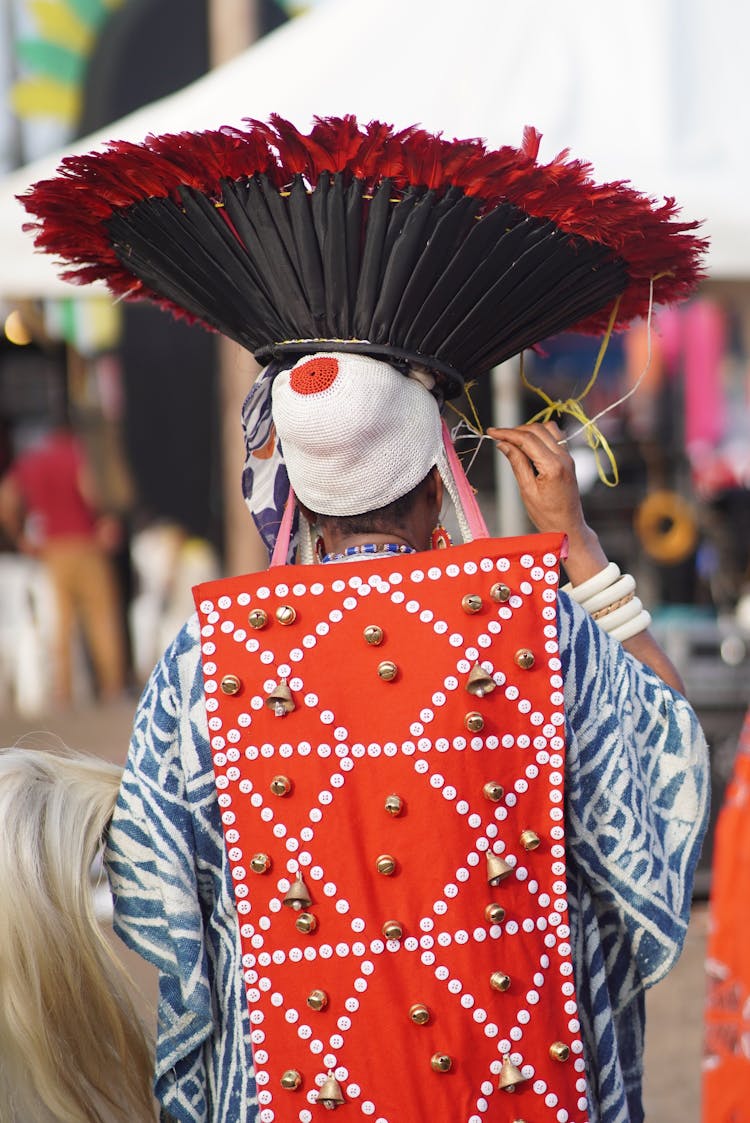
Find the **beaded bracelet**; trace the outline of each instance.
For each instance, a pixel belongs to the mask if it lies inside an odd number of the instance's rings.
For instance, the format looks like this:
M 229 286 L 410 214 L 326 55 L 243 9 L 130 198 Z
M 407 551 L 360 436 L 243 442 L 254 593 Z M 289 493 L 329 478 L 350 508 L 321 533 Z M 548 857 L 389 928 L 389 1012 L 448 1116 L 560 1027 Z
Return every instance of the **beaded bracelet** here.
M 617 602 L 634 593 L 636 585 L 635 580 L 630 574 L 625 574 L 601 592 L 587 598 L 582 603 L 584 608 L 594 617 L 597 612 L 605 610 Z
M 612 635 L 617 628 L 623 625 L 627 624 L 634 619 L 643 611 L 643 607 L 642 603 L 638 597 L 632 597 L 628 602 L 597 620 L 597 624 L 605 631 Z
M 616 610 L 622 607 L 635 599 L 633 591 L 610 604 L 595 611 L 590 611 L 587 606 L 583 606 L 589 611 L 592 619 L 597 620 L 609 615 Z

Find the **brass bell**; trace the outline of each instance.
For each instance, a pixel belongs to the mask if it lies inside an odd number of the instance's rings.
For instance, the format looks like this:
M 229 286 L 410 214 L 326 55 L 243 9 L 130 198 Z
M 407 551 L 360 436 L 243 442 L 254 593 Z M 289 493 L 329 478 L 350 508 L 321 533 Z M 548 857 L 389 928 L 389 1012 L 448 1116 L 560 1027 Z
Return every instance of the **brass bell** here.
M 340 1085 L 333 1075 L 330 1069 L 327 1077 L 320 1089 L 317 1102 L 329 1110 L 334 1110 L 345 1103 Z
M 401 797 L 394 793 L 386 797 L 385 804 L 385 809 L 390 816 L 397 817 L 402 813 L 404 804 Z
M 485 917 L 488 922 L 492 924 L 500 924 L 505 919 L 506 911 L 501 905 L 494 903 L 489 903 L 485 908 Z
M 513 1091 L 516 1086 L 525 1080 L 520 1070 L 512 1063 L 508 1054 L 505 1054 L 503 1058 L 502 1067 L 500 1072 L 498 1086 L 500 1090 Z
M 307 1005 L 313 1010 L 317 1012 L 321 1011 L 327 1007 L 329 999 L 327 993 L 323 990 L 319 989 L 315 989 L 307 996 Z
M 568 1060 L 570 1053 L 570 1049 L 568 1045 L 562 1042 L 557 1041 L 552 1044 L 549 1049 L 549 1054 L 552 1059 L 561 1062 Z
M 282 775 L 278 775 L 272 778 L 270 785 L 270 789 L 273 794 L 279 797 L 285 797 L 291 792 L 292 784 L 288 777 Z
M 282 625 L 286 626 L 290 625 L 296 620 L 297 614 L 295 609 L 289 605 L 282 605 L 277 608 L 275 613 L 277 621 Z
M 298 872 L 295 879 L 283 900 L 283 904 L 298 911 L 308 908 L 312 902 L 308 890 L 300 873 Z
M 483 787 L 483 795 L 488 800 L 495 803 L 500 801 L 504 794 L 504 788 L 500 783 L 494 780 L 492 780 L 485 783 Z
M 384 636 L 383 629 L 376 625 L 369 625 L 365 627 L 363 634 L 366 643 L 371 646 L 378 646 L 383 642 Z
M 262 853 L 257 853 L 250 859 L 250 867 L 253 872 L 257 874 L 265 874 L 271 867 L 271 860 L 268 854 Z
M 280 1083 L 282 1088 L 289 1091 L 295 1091 L 300 1088 L 302 1081 L 302 1076 L 297 1070 L 292 1069 L 284 1071 L 280 1079 Z
M 511 980 L 508 975 L 501 971 L 494 971 L 490 977 L 490 986 L 494 989 L 500 992 L 505 992 L 510 988 Z
M 530 829 L 525 829 L 520 836 L 520 841 L 525 850 L 530 851 L 537 849 L 540 845 L 541 841 L 536 832 Z
M 391 876 L 395 873 L 396 867 L 396 861 L 394 857 L 390 855 L 380 855 L 376 861 L 376 868 L 378 873 L 384 876 Z
M 403 935 L 403 927 L 400 922 L 393 920 L 389 920 L 383 925 L 382 932 L 387 940 L 400 940 Z
M 317 919 L 313 914 L 306 912 L 302 912 L 297 918 L 295 922 L 295 927 L 301 934 L 308 935 L 315 931 L 317 927 Z
M 493 585 L 490 590 L 490 594 L 493 600 L 498 603 L 505 603 L 510 599 L 511 593 L 511 589 L 505 584 L 500 582 Z
M 238 694 L 241 689 L 241 680 L 236 674 L 228 674 L 222 677 L 220 684 L 221 691 L 225 694 L 231 696 Z
M 452 1059 L 448 1054 L 442 1053 L 435 1053 L 431 1058 L 430 1064 L 434 1072 L 444 1073 L 450 1071 L 452 1064 Z
M 482 697 L 494 690 L 496 686 L 494 679 L 476 662 L 469 674 L 466 685 L 466 689 L 469 693 L 478 697 Z
M 266 627 L 268 623 L 268 615 L 263 609 L 255 608 L 248 613 L 248 622 L 254 630 L 259 630 Z
M 386 682 L 390 682 L 394 680 L 398 673 L 398 668 L 396 664 L 389 660 L 384 660 L 377 666 L 377 673 L 381 680 Z
M 484 719 L 480 713 L 473 711 L 466 714 L 464 721 L 465 728 L 473 733 L 479 733 L 484 727 Z
M 513 868 L 501 857 L 488 850 L 486 855 L 487 859 L 487 882 L 492 886 L 497 886 L 513 872 Z
M 462 598 L 461 606 L 465 613 L 470 614 L 476 614 L 482 609 L 482 597 L 476 594 L 468 594 Z
M 517 651 L 514 657 L 515 663 L 522 669 L 527 670 L 534 666 L 535 660 L 533 653 L 528 649 L 522 648 Z
M 278 717 L 282 717 L 296 709 L 292 694 L 287 684 L 285 679 L 282 678 L 277 686 L 266 698 L 265 703 L 274 713 Z
M 431 1015 L 428 1007 L 421 1003 L 414 1003 L 409 1010 L 409 1017 L 414 1024 L 420 1026 L 427 1024 L 430 1020 Z

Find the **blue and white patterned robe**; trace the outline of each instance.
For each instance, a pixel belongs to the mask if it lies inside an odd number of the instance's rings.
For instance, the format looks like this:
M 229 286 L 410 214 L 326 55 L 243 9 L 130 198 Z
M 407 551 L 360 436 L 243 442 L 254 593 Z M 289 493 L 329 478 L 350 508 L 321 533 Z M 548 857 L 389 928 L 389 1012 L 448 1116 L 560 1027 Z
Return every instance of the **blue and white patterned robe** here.
M 661 980 L 679 956 L 688 923 L 693 877 L 707 818 L 709 781 L 706 743 L 689 703 L 603 632 L 579 606 L 560 593 L 559 626 L 567 727 L 566 806 L 569 917 L 592 1123 L 640 1123 L 645 988 Z M 205 713 L 197 618 L 193 618 L 182 630 L 151 676 L 140 703 L 120 796 L 110 830 L 107 863 L 116 900 L 115 928 L 124 941 L 160 969 L 160 986 L 155 1094 L 178 1123 L 254 1123 L 258 1112 L 232 887 L 216 796 Z

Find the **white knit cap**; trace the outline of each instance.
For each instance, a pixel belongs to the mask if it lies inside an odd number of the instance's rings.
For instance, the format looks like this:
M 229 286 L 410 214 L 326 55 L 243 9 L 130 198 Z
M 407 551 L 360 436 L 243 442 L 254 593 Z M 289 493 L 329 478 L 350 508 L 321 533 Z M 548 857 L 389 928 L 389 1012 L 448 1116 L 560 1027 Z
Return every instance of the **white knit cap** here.
M 272 413 L 292 488 L 302 503 L 315 513 L 337 516 L 361 514 L 393 502 L 417 485 L 437 462 L 442 446 L 441 421 L 437 401 L 419 378 L 405 376 L 389 364 L 363 355 L 344 353 L 321 353 L 304 358 L 275 378 L 272 391 Z

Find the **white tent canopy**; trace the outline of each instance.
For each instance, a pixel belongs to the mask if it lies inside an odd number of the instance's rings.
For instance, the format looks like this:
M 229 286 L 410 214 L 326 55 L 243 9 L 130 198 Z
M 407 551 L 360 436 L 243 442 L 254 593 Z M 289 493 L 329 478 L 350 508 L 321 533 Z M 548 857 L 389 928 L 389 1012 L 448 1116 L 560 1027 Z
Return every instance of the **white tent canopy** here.
M 145 134 L 211 128 L 277 112 L 305 128 L 315 115 L 355 114 L 361 119 L 378 119 L 402 126 L 416 122 L 450 136 L 484 136 L 492 145 L 519 143 L 524 125 L 533 124 L 543 133 L 542 158 L 550 158 L 563 148 L 592 163 L 598 179 L 627 179 L 648 194 L 676 196 L 685 217 L 703 219 L 712 244 L 708 264 L 711 277 L 732 279 L 750 277 L 750 212 L 744 196 L 750 168 L 750 75 L 744 55 L 750 36 L 750 8 L 733 0 L 631 0 L 625 7 L 596 0 L 537 0 L 532 4 L 495 0 L 379 0 L 327 0 L 188 87 L 68 146 L 67 152 L 91 151 L 110 139 L 142 140 Z M 65 152 L 58 152 L 12 173 L 0 182 L 0 297 L 73 295 L 81 291 L 59 281 L 53 261 L 34 252 L 31 236 L 22 232 L 24 212 L 14 197 L 35 181 L 53 174 Z

